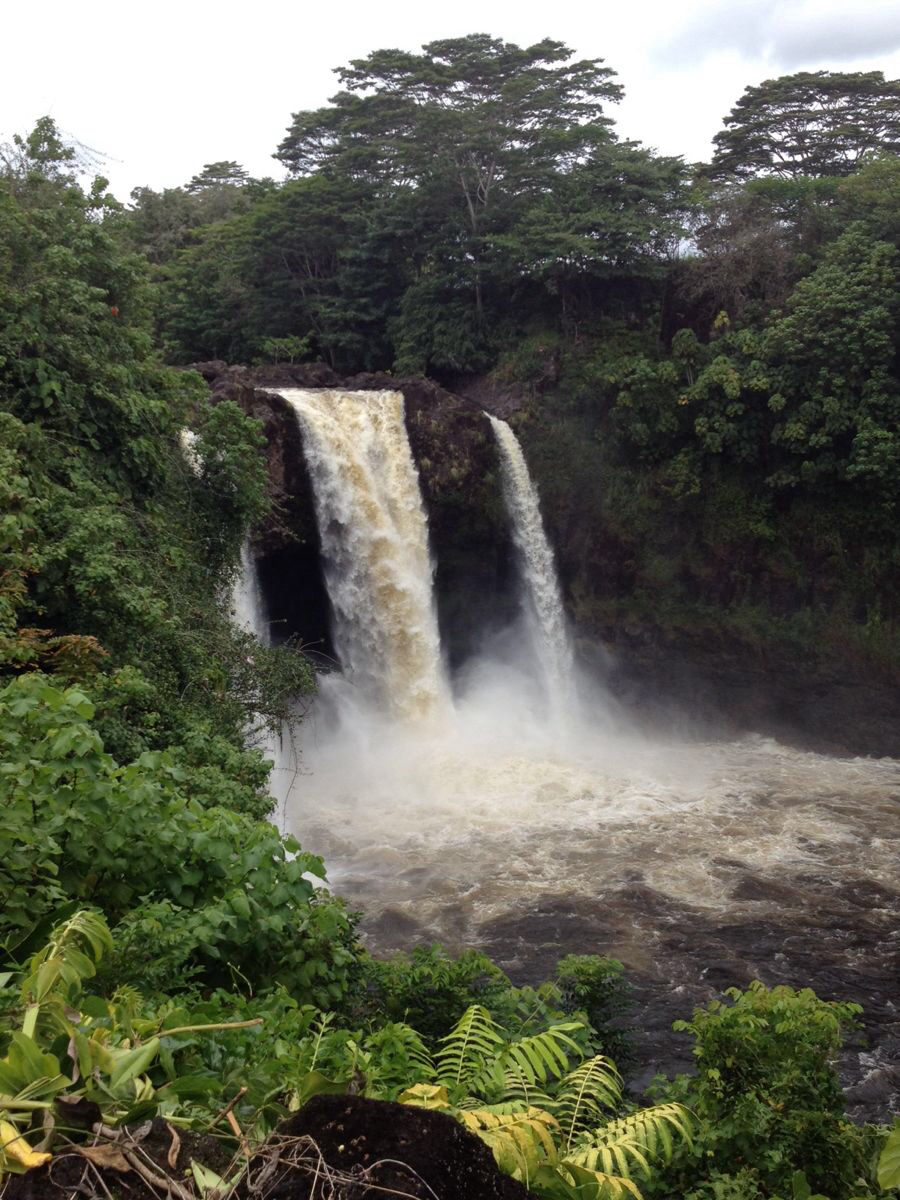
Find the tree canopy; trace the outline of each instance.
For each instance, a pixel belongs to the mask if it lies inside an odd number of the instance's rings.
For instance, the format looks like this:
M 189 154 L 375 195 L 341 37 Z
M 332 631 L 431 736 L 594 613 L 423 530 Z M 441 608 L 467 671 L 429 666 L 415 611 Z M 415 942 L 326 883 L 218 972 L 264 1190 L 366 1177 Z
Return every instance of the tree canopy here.
M 297 113 L 276 155 L 297 176 L 321 170 L 372 183 L 380 189 L 414 188 L 420 197 L 437 197 L 446 217 L 445 239 L 456 236 L 472 265 L 472 284 L 479 316 L 483 313 L 483 237 L 498 226 L 497 214 L 516 199 L 542 192 L 557 172 L 570 168 L 599 144 L 611 141 L 610 123 L 603 106 L 620 98 L 622 91 L 600 59 L 572 61 L 573 51 L 549 38 L 526 48 L 478 34 L 426 43 L 421 54 L 382 49 L 337 71 L 344 88 L 325 109 Z
M 550 38 L 526 48 L 476 34 L 425 44 L 422 55 L 395 50 L 379 50 L 337 71 L 344 88 L 324 109 L 297 113 L 276 155 L 296 175 L 329 166 L 377 180 L 420 183 L 448 172 L 456 179 L 475 228 L 496 187 L 520 188 L 575 160 L 591 143 L 608 139 L 611 120 L 604 115 L 604 105 L 619 100 L 623 90 L 611 80 L 614 72 L 598 59 L 570 62 L 574 52 Z
M 885 80 L 882 71 L 849 73 L 821 71 L 794 73 L 748 87 L 724 121 L 726 128 L 716 135 L 712 171 L 719 176 L 742 178 L 769 174 L 787 177 L 808 176 L 841 176 L 851 174 L 863 159 L 882 153 L 900 153 L 900 80 Z

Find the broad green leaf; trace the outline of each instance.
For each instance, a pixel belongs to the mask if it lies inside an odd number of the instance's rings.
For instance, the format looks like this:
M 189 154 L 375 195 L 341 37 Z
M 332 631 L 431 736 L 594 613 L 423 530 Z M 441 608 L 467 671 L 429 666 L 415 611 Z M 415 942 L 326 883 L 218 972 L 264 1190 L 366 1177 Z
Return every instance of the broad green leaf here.
M 880 1154 L 877 1170 L 877 1179 L 879 1186 L 883 1189 L 900 1188 L 900 1119 L 895 1120 L 894 1126 Z
M 110 1085 L 114 1091 L 124 1083 L 135 1078 L 144 1072 L 157 1056 L 159 1049 L 159 1037 L 152 1039 L 148 1042 L 129 1051 L 117 1052 L 114 1056 L 113 1068 L 110 1074 Z

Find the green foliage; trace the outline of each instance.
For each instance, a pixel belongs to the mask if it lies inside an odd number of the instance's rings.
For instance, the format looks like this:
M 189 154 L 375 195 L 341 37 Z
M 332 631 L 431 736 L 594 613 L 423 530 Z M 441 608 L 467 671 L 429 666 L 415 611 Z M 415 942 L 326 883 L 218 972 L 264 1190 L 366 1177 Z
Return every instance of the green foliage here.
M 193 176 L 191 180 L 185 187 L 185 191 L 189 193 L 199 192 L 212 188 L 218 188 L 224 186 L 241 186 L 247 182 L 249 178 L 248 173 L 234 160 L 221 160 L 216 162 L 205 164 L 201 172 Z
M 831 246 L 821 266 L 796 287 L 784 316 L 772 323 L 763 342 L 763 355 L 774 365 L 769 403 L 777 418 L 770 433 L 773 442 L 789 451 L 796 465 L 793 471 L 777 475 L 779 482 L 817 481 L 823 475 L 838 475 L 878 491 L 891 506 L 897 499 L 897 469 L 900 464 L 900 390 L 894 375 L 895 337 L 900 308 L 897 298 L 900 258 L 895 247 L 873 241 L 860 230 L 850 229 Z
M 84 993 L 84 986 L 112 945 L 111 933 L 102 918 L 88 910 L 77 910 L 53 927 L 49 941 L 32 956 L 17 977 L 20 1028 L 0 1027 L 4 1057 L 0 1062 L 0 1172 L 21 1173 L 50 1161 L 59 1137 L 74 1133 L 68 1115 L 87 1103 L 95 1108 L 106 1127 L 124 1125 L 158 1113 L 175 1115 L 184 1097 L 203 1092 L 203 1081 L 191 1080 L 176 1062 L 182 1047 L 193 1045 L 193 1034 L 210 1031 L 209 1025 L 180 1021 L 181 1014 L 152 1012 L 133 988 L 124 988 L 109 998 Z M 212 1029 L 227 1029 L 232 1023 L 218 1022 Z
M 880 154 L 855 173 L 841 181 L 837 194 L 837 201 L 843 218 L 848 222 L 861 224 L 875 241 L 888 242 L 896 246 L 900 241 L 900 155 Z
M 213 357 L 269 360 L 275 355 L 320 357 L 339 370 L 386 368 L 409 373 L 474 371 L 489 368 L 503 344 L 520 331 L 519 311 L 562 308 L 563 323 L 571 331 L 604 286 L 619 290 L 632 306 L 658 289 L 663 261 L 676 244 L 684 202 L 683 165 L 630 143 L 616 145 L 604 108 L 622 93 L 601 60 L 572 61 L 572 51 L 550 38 L 524 48 L 479 34 L 429 43 L 419 54 L 383 49 L 338 71 L 343 88 L 326 109 L 297 113 L 278 153 L 294 177 L 281 187 L 257 191 L 245 212 L 210 223 L 173 247 L 162 274 L 162 327 L 169 354 L 178 362 Z M 138 228 L 160 200 L 143 197 L 132 222 Z M 192 197 L 172 197 L 172 209 Z M 152 231 L 144 241 L 156 253 Z
M 661 276 L 667 256 L 681 232 L 679 212 L 683 205 L 683 164 L 677 159 L 658 157 L 635 143 L 596 146 L 589 157 L 559 176 L 552 191 L 534 197 L 508 231 L 498 233 L 489 240 L 499 270 L 507 271 L 512 285 L 522 276 L 542 282 L 551 294 L 560 297 L 568 323 L 582 313 L 570 310 L 590 282 Z
M 744 176 L 764 174 L 824 176 L 849 174 L 865 157 L 882 152 L 897 153 L 900 148 L 900 81 L 885 81 L 883 72 L 851 73 L 820 71 L 791 74 L 748 87 L 725 121 L 726 128 L 714 138 L 716 145 L 713 168 L 721 174 Z
M 265 465 L 258 426 L 230 402 L 212 407 L 200 377 L 162 368 L 153 356 L 149 285 L 144 264 L 120 244 L 121 213 L 99 185 L 85 195 L 72 176 L 72 158 L 49 122 L 42 122 L 31 139 L 19 139 L 17 156 L 0 179 L 0 420 L 4 511 L 0 533 L 0 671 L 44 670 L 88 686 L 97 705 L 97 729 L 119 762 L 134 760 L 146 751 L 167 752 L 183 771 L 193 796 L 259 816 L 268 809 L 260 752 L 245 747 L 249 721 L 280 727 L 297 693 L 313 687 L 312 671 L 294 646 L 273 651 L 235 628 L 224 601 L 248 527 L 265 512 Z M 190 410 L 197 431 L 194 472 L 186 462 L 179 438 Z
M 61 1093 L 89 1093 L 111 1122 L 156 1112 L 204 1124 L 243 1088 L 241 1126 L 259 1137 L 316 1091 L 352 1089 L 450 1111 L 489 1145 L 502 1167 L 548 1197 L 683 1195 L 693 1200 L 845 1199 L 873 1183 L 875 1134 L 849 1125 L 830 1063 L 854 1007 L 756 985 L 682 1025 L 695 1036 L 698 1070 L 650 1109 L 630 1111 L 614 1064 L 625 992 L 619 963 L 590 956 L 563 959 L 554 983 L 519 990 L 483 956 L 422 949 L 385 964 L 359 959 L 347 913 L 303 876 L 323 877 L 322 863 L 264 823 L 266 763 L 247 743 L 314 682 L 296 649 L 273 650 L 231 627 L 224 599 L 248 528 L 265 510 L 260 428 L 229 402 L 212 407 L 199 377 L 162 368 L 153 352 L 157 320 L 170 358 L 325 359 L 340 370 L 483 371 L 531 396 L 519 422 L 580 619 L 622 626 L 622 615 L 700 640 L 730 636 L 810 662 L 830 651 L 888 665 L 896 661 L 898 418 L 897 85 L 876 75 L 798 74 L 749 89 L 716 141 L 721 187 L 700 179 L 688 198 L 680 163 L 613 139 L 604 107 L 619 96 L 609 70 L 548 40 L 524 49 L 479 35 L 428 44 L 420 54 L 381 50 L 341 71 L 342 91 L 327 109 L 297 115 L 280 152 L 298 176 L 284 185 L 252 180 L 231 160 L 208 164 L 184 189 L 139 190 L 125 213 L 98 182 L 86 193 L 74 179 L 80 164 L 48 118 L 2 153 L 0 168 L 0 727 L 0 933 L 15 970 L 0 986 L 0 1139 L 5 1170 L 35 1165 L 40 1124 Z M 877 1149 L 880 1186 L 897 1186 L 897 1130 Z M 178 435 L 194 428 L 197 472 L 186 463 Z M 192 1037 L 197 1025 L 227 1025 L 237 1005 L 248 1023 Z M 692 235 L 685 261 L 674 261 L 685 222 Z
M 842 1030 L 853 1027 L 860 1006 L 819 1000 L 809 988 L 798 992 L 783 985 L 769 989 L 756 981 L 745 991 L 729 990 L 730 1003 L 712 1002 L 707 1009 L 696 1010 L 692 1022 L 676 1022 L 675 1029 L 693 1033 L 698 1072 L 696 1078 L 683 1078 L 672 1094 L 692 1108 L 702 1122 L 697 1141 L 698 1170 L 726 1173 L 745 1163 L 752 1179 L 766 1196 L 791 1194 L 793 1174 L 803 1170 L 811 1188 L 838 1200 L 851 1196 L 867 1169 L 867 1136 L 843 1117 L 843 1097 L 832 1063 L 840 1047 Z
M 266 491 L 266 464 L 261 452 L 264 443 L 258 422 L 249 420 L 233 401 L 227 400 L 205 410 L 203 422 L 192 445 L 200 486 L 195 493 L 194 516 L 207 561 L 219 578 L 236 563 L 248 527 L 256 524 L 268 510 Z
M 893 1128 L 882 1149 L 879 1158 L 877 1168 L 877 1183 L 883 1189 L 900 1189 L 900 1118 L 894 1121 Z
M 641 1110 L 624 1119 L 609 1116 L 623 1105 L 622 1081 L 613 1063 L 602 1055 L 586 1058 L 570 1070 L 570 1054 L 582 1057 L 572 1036 L 579 1023 L 551 1026 L 539 1034 L 511 1039 L 486 1010 L 473 1005 L 444 1039 L 436 1057 L 432 1083 L 420 1083 L 399 1094 L 400 1101 L 450 1112 L 489 1145 L 499 1166 L 542 1196 L 553 1198 L 640 1196 L 634 1174 L 652 1179 L 655 1166 L 671 1160 L 677 1143 L 690 1145 L 694 1123 L 689 1111 L 676 1102 Z
M 511 990 L 510 980 L 483 954 L 471 949 L 454 959 L 438 946 L 416 948 L 408 955 L 399 955 L 386 960 L 367 959 L 365 963 L 367 990 L 366 1013 L 412 1026 L 431 1043 L 446 1035 L 471 1005 L 476 1004 L 495 1010 L 496 1006 Z
M 574 1035 L 584 1055 L 600 1051 L 626 1058 L 630 1052 L 627 1031 L 621 1028 L 631 994 L 620 962 L 599 956 L 566 956 L 557 966 L 555 978 L 536 987 L 514 987 L 508 977 L 484 954 L 469 949 L 454 959 L 439 946 L 414 948 L 410 954 L 400 954 L 385 960 L 366 958 L 360 963 L 365 987 L 352 1001 L 349 1015 L 370 1025 L 386 1019 L 414 1027 L 432 1051 L 472 1006 L 489 1010 L 500 1023 L 529 1035 L 572 1019 L 580 1024 Z
M 628 1061 L 632 1053 L 627 1029 L 622 1027 L 623 1018 L 630 1004 L 631 986 L 625 977 L 623 964 L 616 959 L 595 955 L 567 955 L 557 964 L 555 978 L 560 994 L 561 1008 L 568 1013 L 584 1014 L 595 1033 L 595 1045 L 618 1062 Z
M 297 995 L 327 1006 L 342 999 L 353 957 L 352 927 L 339 904 L 314 888 L 305 875 L 325 876 L 321 860 L 302 851 L 292 838 L 283 839 L 271 825 L 219 806 L 204 807 L 181 790 L 190 777 L 165 754 L 147 752 L 130 765 L 120 766 L 106 753 L 91 721 L 93 707 L 83 691 L 56 688 L 44 677 L 23 674 L 0 692 L 0 737 L 4 751 L 0 787 L 4 807 L 3 934 L 13 934 L 53 908 L 63 897 L 98 906 L 118 928 L 120 954 L 112 974 L 156 988 L 167 988 L 196 976 L 208 982 L 255 986 L 280 979 L 291 984 Z

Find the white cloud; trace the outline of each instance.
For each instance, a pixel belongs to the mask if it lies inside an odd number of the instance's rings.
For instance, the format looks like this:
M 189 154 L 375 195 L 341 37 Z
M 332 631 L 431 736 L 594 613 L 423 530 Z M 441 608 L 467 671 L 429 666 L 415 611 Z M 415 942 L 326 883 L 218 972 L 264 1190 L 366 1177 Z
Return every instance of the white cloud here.
M 64 130 L 109 157 L 105 171 L 122 199 L 137 185 L 174 186 L 187 181 L 205 162 L 235 158 L 256 175 L 281 173 L 272 156 L 295 110 L 323 105 L 337 88 L 333 68 L 386 45 L 414 49 L 429 40 L 481 31 L 524 44 L 549 36 L 565 41 L 581 57 L 601 57 L 618 72 L 627 97 L 613 112 L 621 135 L 691 159 L 708 156 L 710 139 L 746 86 L 785 69 L 833 65 L 832 51 L 859 54 L 858 68 L 900 72 L 900 54 L 887 61 L 878 49 L 897 44 L 886 3 L 862 0 L 851 10 L 839 8 L 835 0 L 763 0 L 673 5 L 665 0 L 633 0 L 586 6 L 579 0 L 561 0 L 549 8 L 532 0 L 457 0 L 445 6 L 425 6 L 413 0 L 344 0 L 339 4 L 268 0 L 237 4 L 234 0 L 158 0 L 153 6 L 109 0 L 46 0 L 40 5 L 10 4 L 4 15 L 4 60 L 0 80 L 0 141 L 31 128 L 37 117 L 49 112 Z
M 681 28 L 657 43 L 655 51 L 658 58 L 674 58 L 682 62 L 696 61 L 717 52 L 732 48 L 748 59 L 760 59 L 780 68 L 790 69 L 812 65 L 834 66 L 867 57 L 886 58 L 900 47 L 900 10 L 895 0 L 863 0 L 853 5 L 826 0 L 740 0 L 726 5 L 717 0 L 690 12 Z

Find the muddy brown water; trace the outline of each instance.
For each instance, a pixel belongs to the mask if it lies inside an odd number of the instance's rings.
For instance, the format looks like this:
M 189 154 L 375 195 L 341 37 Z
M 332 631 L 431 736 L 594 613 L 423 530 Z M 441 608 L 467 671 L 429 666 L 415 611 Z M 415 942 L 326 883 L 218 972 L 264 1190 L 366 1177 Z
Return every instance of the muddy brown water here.
M 823 998 L 856 1001 L 864 1006 L 864 1035 L 847 1045 L 839 1065 L 851 1113 L 858 1119 L 882 1119 L 900 1108 L 900 761 L 838 758 L 801 752 L 757 736 L 727 743 L 663 743 L 587 725 L 543 731 L 486 707 L 483 699 L 449 729 L 413 734 L 388 728 L 313 733 L 286 815 L 305 847 L 325 856 L 332 888 L 365 913 L 361 929 L 374 952 L 386 953 L 437 940 L 455 952 L 470 945 L 484 950 L 518 982 L 538 982 L 568 953 L 604 953 L 621 959 L 635 988 L 630 1022 L 637 1028 L 631 1086 L 639 1092 L 656 1072 L 671 1074 L 691 1067 L 690 1038 L 672 1032 L 671 1023 L 724 991 L 752 980 L 811 987 Z

